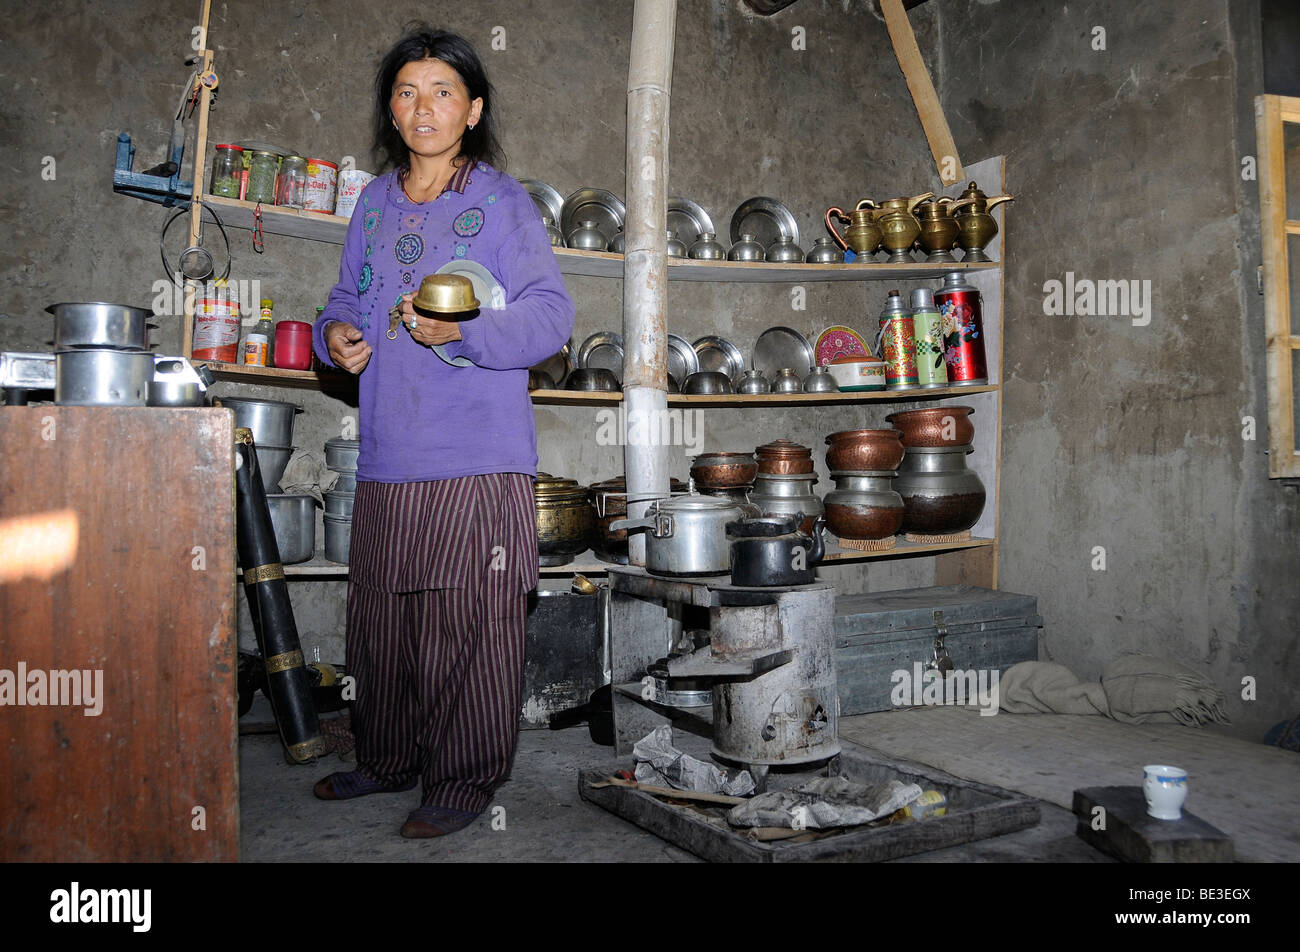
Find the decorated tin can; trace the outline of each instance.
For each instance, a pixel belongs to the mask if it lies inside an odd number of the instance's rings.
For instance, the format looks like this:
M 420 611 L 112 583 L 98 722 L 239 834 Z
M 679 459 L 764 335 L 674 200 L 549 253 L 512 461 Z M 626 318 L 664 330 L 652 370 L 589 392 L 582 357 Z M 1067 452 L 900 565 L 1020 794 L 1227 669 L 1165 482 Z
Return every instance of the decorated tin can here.
M 933 291 L 927 287 L 913 290 L 911 298 L 911 307 L 919 386 L 924 389 L 947 387 L 948 380 L 944 353 L 941 317 L 933 299 Z
M 916 349 L 912 318 L 898 290 L 890 290 L 886 306 L 880 318 L 880 333 L 877 344 L 877 350 L 886 360 L 887 390 L 916 389 L 919 385 L 916 362 Z
M 961 272 L 951 272 L 945 276 L 943 287 L 933 294 L 942 319 L 944 352 L 949 386 L 972 386 L 988 384 L 988 376 L 982 322 L 982 300 L 979 290 L 966 282 Z
M 336 204 L 334 214 L 343 217 L 351 217 L 357 201 L 363 189 L 375 176 L 371 173 L 356 169 L 344 169 L 339 173 Z
M 306 177 L 303 206 L 304 210 L 333 214 L 335 207 L 338 168 L 335 164 L 324 160 L 312 158 L 308 160 L 306 167 Z

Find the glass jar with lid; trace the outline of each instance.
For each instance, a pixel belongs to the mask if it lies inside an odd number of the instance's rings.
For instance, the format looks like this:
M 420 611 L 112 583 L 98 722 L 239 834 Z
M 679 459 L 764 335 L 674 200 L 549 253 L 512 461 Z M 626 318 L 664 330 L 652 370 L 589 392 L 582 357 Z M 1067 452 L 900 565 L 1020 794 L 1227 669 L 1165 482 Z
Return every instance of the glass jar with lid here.
M 297 155 L 285 155 L 281 162 L 276 186 L 275 205 L 302 208 L 304 204 L 307 180 L 307 159 Z
M 249 202 L 274 205 L 279 154 L 267 151 L 255 151 L 251 159 L 248 174 L 248 181 L 245 198 Z
M 243 149 L 237 146 L 228 144 L 217 144 L 215 148 L 215 156 L 212 168 L 209 193 L 221 197 L 236 199 L 240 197 L 241 178 L 243 173 Z

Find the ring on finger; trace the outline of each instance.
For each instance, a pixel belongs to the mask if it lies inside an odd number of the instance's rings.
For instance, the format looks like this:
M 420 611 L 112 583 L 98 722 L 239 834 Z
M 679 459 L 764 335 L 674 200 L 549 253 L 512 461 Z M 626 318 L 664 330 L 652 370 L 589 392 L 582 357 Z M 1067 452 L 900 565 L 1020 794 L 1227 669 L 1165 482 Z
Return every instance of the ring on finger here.
M 409 328 L 413 329 L 417 328 L 418 316 L 413 315 L 409 322 Z

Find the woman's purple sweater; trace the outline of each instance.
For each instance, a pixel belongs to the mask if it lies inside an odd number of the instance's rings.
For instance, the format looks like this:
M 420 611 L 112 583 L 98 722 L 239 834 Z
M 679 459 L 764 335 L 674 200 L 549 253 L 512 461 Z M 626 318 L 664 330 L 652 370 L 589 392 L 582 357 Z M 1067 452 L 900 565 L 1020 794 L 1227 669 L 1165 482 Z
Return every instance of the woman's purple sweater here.
M 313 330 L 315 353 L 333 367 L 322 333 L 330 322 L 343 321 L 361 329 L 373 352 L 359 379 L 360 435 L 357 479 L 391 483 L 422 481 L 489 473 L 537 473 L 535 420 L 527 388 L 528 368 L 557 353 L 571 336 L 575 312 L 538 211 L 527 191 L 512 178 L 484 163 L 463 166 L 438 198 L 417 204 L 405 196 L 394 171 L 375 178 L 359 197 L 344 243 L 339 280 Z M 460 324 L 462 340 L 445 345 L 448 357 L 468 357 L 475 366 L 453 367 L 399 326 L 396 340 L 387 339 L 390 310 L 404 293 L 417 291 L 423 278 L 454 259 L 469 259 L 486 267 L 503 287 L 505 307 L 493 311 L 486 300 L 476 316 Z

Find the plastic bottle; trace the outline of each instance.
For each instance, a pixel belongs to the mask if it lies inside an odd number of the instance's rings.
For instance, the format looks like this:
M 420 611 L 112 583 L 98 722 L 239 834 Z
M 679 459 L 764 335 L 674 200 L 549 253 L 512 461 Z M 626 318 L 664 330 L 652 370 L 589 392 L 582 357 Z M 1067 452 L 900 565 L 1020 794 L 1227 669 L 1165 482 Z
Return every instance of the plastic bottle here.
M 261 312 L 260 319 L 255 327 L 245 338 L 242 364 L 267 367 L 272 365 L 272 342 L 274 335 L 274 324 L 272 318 L 273 300 L 264 298 L 261 302 Z

